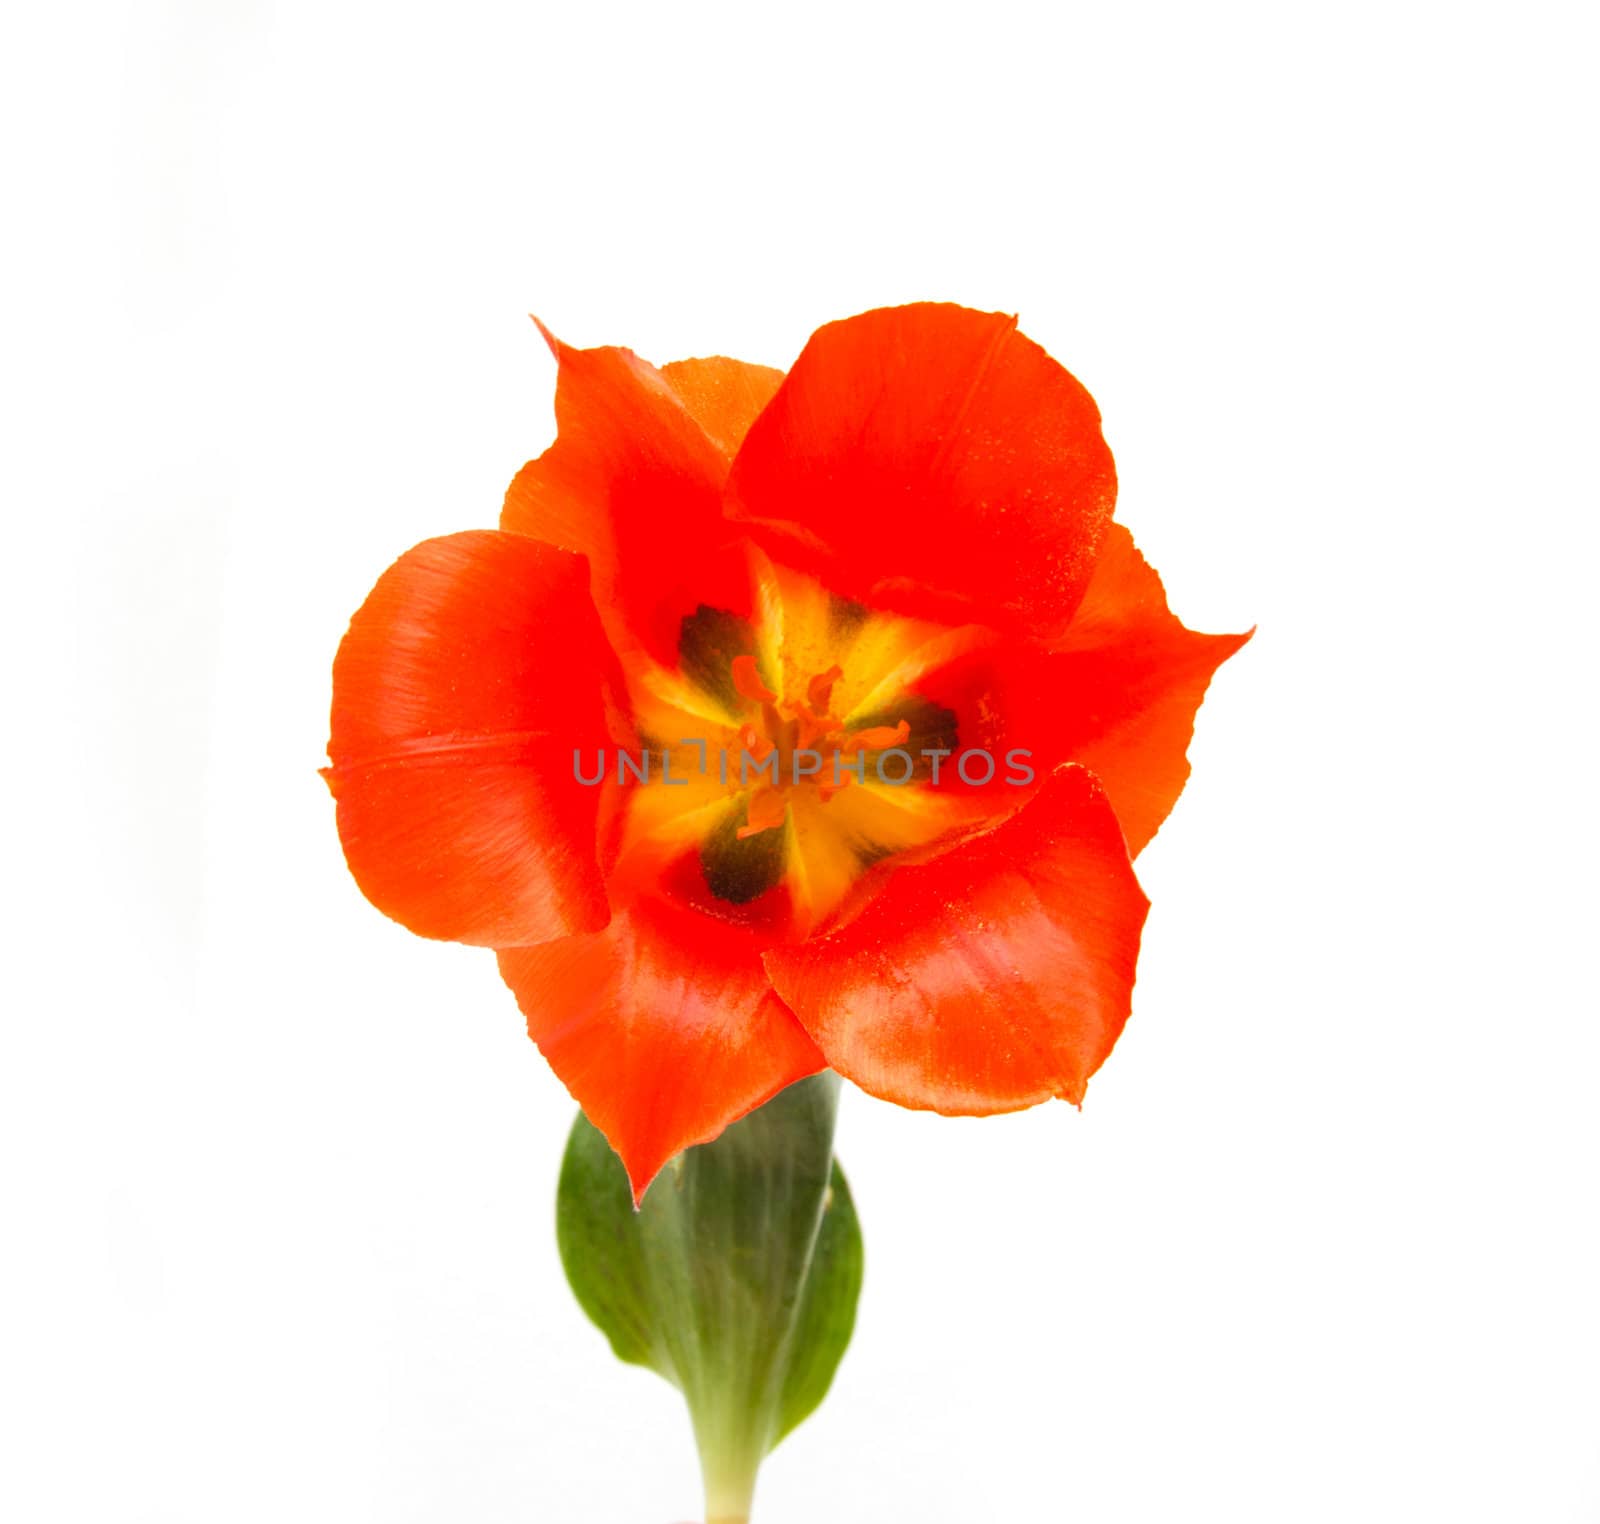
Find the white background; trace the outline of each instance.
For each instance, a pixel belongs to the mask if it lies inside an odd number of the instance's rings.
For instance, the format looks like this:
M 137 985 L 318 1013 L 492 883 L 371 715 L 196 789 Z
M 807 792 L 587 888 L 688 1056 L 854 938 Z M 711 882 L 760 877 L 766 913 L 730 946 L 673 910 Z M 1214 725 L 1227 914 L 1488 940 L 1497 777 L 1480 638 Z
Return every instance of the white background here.
M 379 570 L 419 537 L 493 522 L 506 480 L 551 438 L 553 365 L 523 314 L 534 309 L 574 343 L 624 342 L 655 361 L 719 351 L 786 366 L 817 323 L 879 304 L 931 297 L 1008 310 L 1096 393 L 1121 470 L 1121 508 L 1192 625 L 1261 633 L 1220 675 L 1198 725 L 1191 790 L 1139 869 L 1153 900 L 1131 1026 L 1086 1103 L 987 1122 L 943 1122 L 846 1094 L 840 1142 L 868 1234 L 859 1330 L 828 1404 L 768 1464 L 757 1524 L 1600 1519 L 1600 1035 L 1593 984 L 1595 416 L 1594 44 L 1579 4 L 876 6 L 165 4 L 19 7 L 0 52 L 5 173 L 4 804 L 3 1322 L 0 1513 L 20 1524 L 662 1524 L 695 1516 L 698 1478 L 676 1393 L 614 1362 L 564 1290 L 552 1237 L 552 1183 L 573 1107 L 533 1050 L 487 955 L 417 941 L 367 907 L 344 872 L 320 765 L 334 643 Z

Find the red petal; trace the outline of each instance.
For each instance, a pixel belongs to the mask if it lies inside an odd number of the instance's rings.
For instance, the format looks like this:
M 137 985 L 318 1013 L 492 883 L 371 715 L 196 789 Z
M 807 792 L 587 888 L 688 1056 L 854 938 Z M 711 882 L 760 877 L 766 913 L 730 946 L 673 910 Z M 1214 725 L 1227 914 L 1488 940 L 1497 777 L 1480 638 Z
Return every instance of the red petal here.
M 495 947 L 537 942 L 604 925 L 608 911 L 595 853 L 599 791 L 574 780 L 573 752 L 580 747 L 589 769 L 596 747 L 607 745 L 602 693 L 615 680 L 614 663 L 587 591 L 587 570 L 581 558 L 522 537 L 481 530 L 425 541 L 387 570 L 353 620 L 335 658 L 329 777 L 347 860 L 359 886 L 378 908 L 422 935 Z
M 617 649 L 641 645 L 668 666 L 675 665 L 679 622 L 702 601 L 733 609 L 749 596 L 742 577 L 725 578 L 715 552 L 739 536 L 721 516 L 721 492 L 730 459 L 720 435 L 737 431 L 740 412 L 765 383 L 763 367 L 738 367 L 745 384 L 722 368 L 739 362 L 683 362 L 676 374 L 690 402 L 656 369 L 622 348 L 575 349 L 545 334 L 560 363 L 555 402 L 559 437 L 549 450 L 523 468 L 508 490 L 500 527 L 584 554 L 592 563 L 594 598 Z
M 1190 773 L 1186 753 L 1198 708 L 1216 667 L 1246 643 L 1250 635 L 1205 635 L 1188 630 L 1168 611 L 1160 580 L 1138 552 L 1124 527 L 1110 525 L 1089 588 L 1056 652 L 1044 652 L 1018 641 L 949 643 L 950 661 L 930 663 L 907 684 L 907 693 L 951 712 L 960 747 L 986 751 L 996 759 L 996 774 L 986 790 L 1000 807 L 1016 807 L 1025 796 L 1010 785 L 1020 772 L 1004 762 L 1014 750 L 1031 754 L 1017 761 L 1043 777 L 1062 762 L 1079 762 L 1094 771 L 1106 788 L 1132 853 L 1141 851 L 1170 812 Z M 959 755 L 945 765 L 941 787 L 970 792 L 955 770 Z M 971 765 L 977 777 L 985 770 L 981 757 Z
M 900 866 L 853 917 L 825 936 L 764 954 L 773 983 L 836 1069 L 869 1092 L 902 1105 L 954 1114 L 981 1114 L 1020 1109 L 1056 1095 L 1080 1103 L 1088 1079 L 1109 1054 L 1128 1016 L 1140 934 L 1148 904 L 1134 877 L 1117 823 L 1098 781 L 1084 769 L 1069 766 L 1057 772 L 1032 801 L 1009 821 L 929 862 Z
M 1049 640 L 1064 630 L 1090 576 L 1095 551 L 1115 501 L 1115 471 L 1092 398 L 1070 374 L 1016 329 L 1016 319 L 937 303 L 876 310 L 818 330 L 744 441 L 728 481 L 729 516 L 759 527 L 759 537 L 776 559 L 812 572 L 840 592 L 874 605 L 959 623 L 974 620 Z
M 591 1121 L 604 1133 L 627 1167 L 637 1201 L 663 1165 L 685 1147 L 708 1140 L 789 1084 L 825 1066 L 816 1048 L 769 986 L 754 936 L 737 927 L 658 901 L 642 901 L 617 915 L 605 931 L 500 954 L 500 970 L 527 1017 L 530 1034 Z
M 753 422 L 775 394 L 784 377 L 782 371 L 721 356 L 672 362 L 663 365 L 659 370 L 692 417 L 731 462 Z
M 1205 635 L 1188 630 L 1168 609 L 1160 579 L 1138 551 L 1125 527 L 1113 524 L 1083 602 L 1056 655 L 1047 658 L 1048 676 L 1040 679 L 1050 697 L 1050 759 L 1069 758 L 1090 767 L 1102 780 L 1134 855 L 1149 842 L 1176 802 L 1191 771 L 1186 755 L 1196 715 L 1215 669 L 1247 642 L 1251 635 Z

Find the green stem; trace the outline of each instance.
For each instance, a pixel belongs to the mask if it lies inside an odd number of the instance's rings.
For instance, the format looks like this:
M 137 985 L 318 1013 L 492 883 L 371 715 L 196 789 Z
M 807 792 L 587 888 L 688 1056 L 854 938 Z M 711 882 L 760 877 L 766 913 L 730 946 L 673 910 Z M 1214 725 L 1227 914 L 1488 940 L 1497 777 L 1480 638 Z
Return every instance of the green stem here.
M 729 1425 L 715 1421 L 721 1415 L 703 1408 L 693 1415 L 703 1478 L 707 1524 L 747 1524 L 751 1514 L 757 1477 L 767 1446 L 749 1432 L 749 1424 L 738 1425 L 748 1431 L 741 1434 L 728 1432 Z
M 707 1524 L 749 1524 L 759 1467 L 780 1436 L 781 1398 L 802 1305 L 801 1292 L 810 1275 L 828 1195 L 840 1083 L 832 1072 L 817 1077 L 729 1139 L 723 1174 L 712 1194 L 731 1215 L 722 1224 L 718 1267 L 740 1266 L 739 1274 L 721 1280 L 713 1300 L 717 1337 L 698 1341 L 701 1363 L 679 1351 L 679 1372 L 691 1410 L 704 1480 Z M 705 1267 L 696 1263 L 707 1243 L 709 1222 L 691 1210 L 682 1219 L 689 1232 L 682 1244 L 685 1265 L 704 1275 Z M 800 1094 L 810 1092 L 803 1125 L 781 1119 Z M 711 1150 L 695 1162 L 712 1168 Z
M 708 1471 L 706 1483 L 706 1524 L 749 1524 L 755 1484 L 755 1473 L 753 1467 L 746 1477 L 729 1476 L 718 1478 Z

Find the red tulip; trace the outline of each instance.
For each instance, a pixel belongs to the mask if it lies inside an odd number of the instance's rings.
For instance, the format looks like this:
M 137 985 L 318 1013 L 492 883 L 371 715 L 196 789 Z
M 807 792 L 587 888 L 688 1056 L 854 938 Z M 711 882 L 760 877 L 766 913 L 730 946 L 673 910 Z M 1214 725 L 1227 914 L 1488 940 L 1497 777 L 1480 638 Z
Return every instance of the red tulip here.
M 966 1115 L 1018 1109 L 1058 1095 L 1076 1103 L 1126 1023 L 1146 902 L 1130 866 L 1183 789 L 1193 718 L 1214 670 L 1248 637 L 1193 634 L 1168 612 L 1160 581 L 1113 518 L 1115 471 L 1090 394 L 1005 316 L 925 303 L 871 312 L 819 329 L 788 374 L 721 358 L 651 367 L 623 348 L 576 350 L 556 341 L 558 441 L 514 479 L 497 529 L 422 543 L 389 568 L 353 620 L 335 662 L 329 777 L 349 868 L 375 905 L 419 934 L 492 947 L 540 1048 L 643 1191 L 664 1162 L 824 1065 L 898 1104 Z

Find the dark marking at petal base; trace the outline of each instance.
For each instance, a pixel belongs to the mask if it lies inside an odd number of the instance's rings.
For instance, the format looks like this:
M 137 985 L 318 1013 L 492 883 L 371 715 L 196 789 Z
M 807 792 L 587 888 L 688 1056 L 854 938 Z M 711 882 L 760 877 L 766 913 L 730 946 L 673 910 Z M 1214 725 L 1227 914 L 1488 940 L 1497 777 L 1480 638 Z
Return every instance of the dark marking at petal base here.
M 878 862 L 895 855 L 897 848 L 865 838 L 855 838 L 850 841 L 849 846 L 858 864 L 858 871 L 864 871 Z
M 868 618 L 871 610 L 864 604 L 830 593 L 829 598 L 829 633 L 837 640 L 844 642 L 853 642 Z
M 700 859 L 708 887 L 717 898 L 731 904 L 747 904 L 778 885 L 783 876 L 786 862 L 787 825 L 781 825 L 740 840 L 737 833 L 748 821 L 748 799 L 734 808 L 701 844 Z
M 762 668 L 754 630 L 749 620 L 732 612 L 703 604 L 681 621 L 679 637 L 679 657 L 684 676 L 703 692 L 716 699 L 731 716 L 741 715 L 749 706 L 735 688 L 732 676 L 732 664 L 735 658 L 746 655 L 754 656 L 763 679 L 771 687 L 771 677 Z

